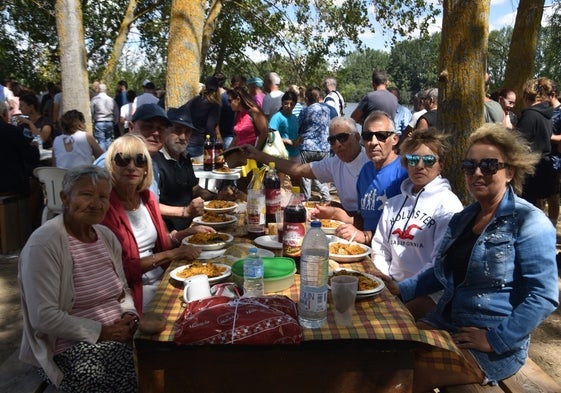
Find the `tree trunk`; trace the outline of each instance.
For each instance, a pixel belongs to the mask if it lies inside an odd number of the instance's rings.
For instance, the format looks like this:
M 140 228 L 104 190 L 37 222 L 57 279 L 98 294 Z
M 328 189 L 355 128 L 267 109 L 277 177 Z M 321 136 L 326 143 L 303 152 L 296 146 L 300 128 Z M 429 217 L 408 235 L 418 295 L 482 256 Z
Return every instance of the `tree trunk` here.
M 485 91 L 484 82 L 489 26 L 488 22 L 490 9 L 490 0 L 443 0 L 443 19 L 439 66 L 440 71 L 439 78 L 438 128 L 451 135 L 452 148 L 444 168 L 444 176 L 449 179 L 453 190 L 465 205 L 471 200 L 467 190 L 464 177 L 460 169 L 460 163 L 465 154 L 470 133 L 482 125 L 484 121 L 484 97 Z
M 535 56 L 545 0 L 520 0 L 512 36 L 505 73 L 504 87 L 509 88 L 515 91 L 517 95 L 517 101 L 513 111 L 519 115 L 524 106 L 521 99 L 523 86 L 526 81 L 534 76 L 535 64 Z
M 168 46 L 166 86 L 166 107 L 177 107 L 183 104 L 198 93 L 198 86 L 201 70 L 201 53 L 205 16 L 205 0 L 172 0 L 170 23 L 170 29 Z
M 138 0 L 129 0 L 129 2 L 114 42 L 112 50 L 105 69 L 102 76 L 102 79 L 107 86 L 113 86 L 117 67 L 119 60 L 121 57 L 131 26 L 135 19 L 134 12 L 138 4 Z
M 81 4 L 80 0 L 56 0 L 55 8 L 57 32 L 59 43 L 59 51 L 61 67 L 63 100 L 62 105 L 62 114 L 71 109 L 75 109 L 83 113 L 86 119 L 86 127 L 88 132 L 92 133 L 92 122 L 89 103 L 89 99 L 87 65 Z

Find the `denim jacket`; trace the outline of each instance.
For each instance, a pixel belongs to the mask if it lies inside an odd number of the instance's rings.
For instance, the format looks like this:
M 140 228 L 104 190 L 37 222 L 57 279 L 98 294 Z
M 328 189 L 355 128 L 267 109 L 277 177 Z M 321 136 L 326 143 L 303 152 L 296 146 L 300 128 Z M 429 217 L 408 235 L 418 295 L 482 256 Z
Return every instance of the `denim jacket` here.
M 446 268 L 448 249 L 480 210 L 480 203 L 474 203 L 455 215 L 450 222 L 435 259 L 434 267 L 399 284 L 403 301 L 444 289 L 444 293 L 434 312 L 427 316 L 426 322 L 453 333 L 461 327 L 473 326 L 487 329 L 487 338 L 495 354 L 486 354 L 476 351 L 472 352 L 489 379 L 503 379 L 514 373 L 524 362 L 531 332 L 557 308 L 559 300 L 556 258 L 556 232 L 547 217 L 533 205 L 515 195 L 509 186 L 493 218 L 476 241 L 469 260 L 465 280 L 455 288 L 451 270 Z M 505 365 L 491 364 L 501 360 L 508 360 L 510 368 Z M 518 365 L 512 365 L 514 357 Z

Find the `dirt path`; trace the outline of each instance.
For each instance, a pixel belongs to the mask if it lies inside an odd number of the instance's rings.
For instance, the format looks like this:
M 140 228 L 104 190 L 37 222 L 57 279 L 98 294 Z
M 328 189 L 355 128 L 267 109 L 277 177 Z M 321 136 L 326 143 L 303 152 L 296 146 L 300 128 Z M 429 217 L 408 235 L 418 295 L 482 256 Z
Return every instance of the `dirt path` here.
M 17 283 L 17 258 L 0 258 L 0 301 L 0 365 L 17 350 L 21 335 L 21 322 L 19 296 L 19 291 Z M 559 309 L 554 313 L 533 333 L 530 349 L 530 357 L 545 371 L 561 385 L 561 350 L 561 310 Z M 561 287 L 561 280 L 559 281 Z

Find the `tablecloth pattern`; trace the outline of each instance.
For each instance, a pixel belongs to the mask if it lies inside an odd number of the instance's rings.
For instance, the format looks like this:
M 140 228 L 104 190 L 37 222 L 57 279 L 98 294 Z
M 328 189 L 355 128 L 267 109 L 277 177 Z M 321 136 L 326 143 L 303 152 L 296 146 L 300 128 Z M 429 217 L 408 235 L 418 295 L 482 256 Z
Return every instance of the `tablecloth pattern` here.
M 455 371 L 462 371 L 468 365 L 462 353 L 454 343 L 448 332 L 440 330 L 418 330 L 412 316 L 400 300 L 385 289 L 374 297 L 357 300 L 354 313 L 352 326 L 346 327 L 335 325 L 331 299 L 329 299 L 328 322 L 321 329 L 303 329 L 303 341 L 359 339 L 368 340 L 383 340 L 410 341 L 422 344 L 416 351 L 416 360 L 426 367 Z M 145 311 L 164 315 L 167 320 L 166 330 L 157 335 L 149 336 L 137 331 L 136 338 L 164 342 L 173 342 L 174 334 L 174 324 L 184 310 L 182 283 L 170 278 L 169 272 L 183 263 L 174 261 L 167 270 L 154 298 Z M 341 267 L 367 272 L 371 272 L 373 265 L 368 257 L 359 262 L 341 264 Z M 286 295 L 298 303 L 299 289 L 299 276 L 297 275 L 294 284 L 288 289 L 277 294 Z M 250 242 L 245 238 L 239 238 L 243 225 L 232 226 L 230 231 L 223 231 L 236 235 L 237 241 Z

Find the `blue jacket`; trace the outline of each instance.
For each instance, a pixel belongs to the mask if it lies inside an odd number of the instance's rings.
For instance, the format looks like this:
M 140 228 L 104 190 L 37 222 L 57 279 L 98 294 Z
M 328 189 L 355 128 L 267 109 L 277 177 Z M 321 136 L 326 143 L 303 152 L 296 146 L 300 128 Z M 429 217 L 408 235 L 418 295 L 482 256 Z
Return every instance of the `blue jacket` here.
M 487 354 L 477 351 L 472 351 L 488 378 L 492 380 L 503 379 L 515 373 L 524 362 L 531 332 L 536 327 L 556 309 L 559 300 L 556 258 L 556 232 L 547 217 L 533 205 L 515 195 L 509 186 L 493 218 L 478 238 L 472 251 L 464 281 L 455 288 L 451 270 L 445 267 L 452 262 L 446 259 L 447 250 L 480 210 L 480 203 L 474 203 L 455 215 L 450 222 L 435 259 L 434 267 L 399 284 L 403 301 L 444 289 L 444 293 L 434 312 L 428 315 L 426 321 L 432 325 L 454 333 L 458 328 L 473 326 L 488 329 L 487 338 L 495 354 Z M 447 315 L 443 310 L 450 305 Z

